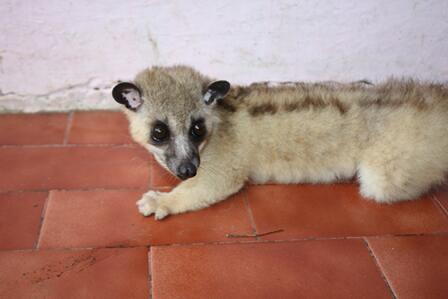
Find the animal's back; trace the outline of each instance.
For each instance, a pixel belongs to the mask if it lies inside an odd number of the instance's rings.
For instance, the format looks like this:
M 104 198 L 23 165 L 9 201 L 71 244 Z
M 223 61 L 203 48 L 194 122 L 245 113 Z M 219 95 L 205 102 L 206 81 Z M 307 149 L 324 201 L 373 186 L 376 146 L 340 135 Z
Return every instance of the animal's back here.
M 358 165 L 358 175 L 361 181 L 361 191 L 366 197 L 375 198 L 379 201 L 389 202 L 404 199 L 411 199 L 417 197 L 434 185 L 443 182 L 448 170 L 448 94 L 446 86 L 430 84 L 420 84 L 412 81 L 402 82 L 393 81 L 379 88 L 378 94 L 383 96 L 368 102 L 363 112 L 369 133 L 369 140 Z
M 413 81 L 390 80 L 384 83 L 374 86 L 363 84 L 290 84 L 272 88 L 265 84 L 256 84 L 242 89 L 243 98 L 235 97 L 239 109 L 233 118 L 238 118 L 240 139 L 247 148 L 251 171 L 251 177 L 258 182 L 272 181 L 291 183 L 304 181 L 317 182 L 325 182 L 353 176 L 367 161 L 377 160 L 378 167 L 388 168 L 395 164 L 409 174 L 403 176 L 397 172 L 402 184 L 409 184 L 410 176 L 415 176 L 416 170 L 408 170 L 408 164 L 413 163 L 419 172 L 426 175 L 427 171 L 436 173 L 437 179 L 431 174 L 431 180 L 440 180 L 448 168 L 448 155 L 446 149 L 448 145 L 448 92 L 445 85 L 423 84 Z

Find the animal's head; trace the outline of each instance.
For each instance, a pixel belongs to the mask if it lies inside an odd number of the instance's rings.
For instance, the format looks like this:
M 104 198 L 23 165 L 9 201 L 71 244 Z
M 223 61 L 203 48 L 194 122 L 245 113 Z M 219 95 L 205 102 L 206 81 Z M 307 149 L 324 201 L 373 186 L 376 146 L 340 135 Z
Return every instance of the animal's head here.
M 172 67 L 154 67 L 138 74 L 134 81 L 120 83 L 113 88 L 112 94 L 114 99 L 125 107 L 125 112 L 129 118 L 131 135 L 139 143 L 153 153 L 156 159 L 161 165 L 181 179 L 185 179 L 195 176 L 200 163 L 200 153 L 206 145 L 208 139 L 219 122 L 218 113 L 215 109 L 216 103 L 228 93 L 231 85 L 226 81 L 212 81 L 190 68 L 182 66 Z

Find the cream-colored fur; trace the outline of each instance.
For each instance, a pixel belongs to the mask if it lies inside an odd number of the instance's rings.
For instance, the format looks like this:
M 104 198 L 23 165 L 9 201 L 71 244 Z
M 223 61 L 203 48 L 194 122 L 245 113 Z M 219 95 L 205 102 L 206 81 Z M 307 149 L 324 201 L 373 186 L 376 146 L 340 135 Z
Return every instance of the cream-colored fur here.
M 342 84 L 330 82 L 317 84 L 291 83 L 273 87 L 269 84 L 259 83 L 248 86 L 234 86 L 221 102 L 210 106 L 205 105 L 201 99 L 204 89 L 211 80 L 187 67 L 176 66 L 168 68 L 153 68 L 138 75 L 134 83 L 141 89 L 144 103 L 142 108 L 135 112 L 125 109 L 130 122 L 130 130 L 134 139 L 155 154 L 158 161 L 168 170 L 163 157 L 164 149 L 148 144 L 151 122 L 158 117 L 165 117 L 177 135 L 181 133 L 192 113 L 205 115 L 209 135 L 200 152 L 201 163 L 196 176 L 182 182 L 169 193 L 149 191 L 138 202 L 139 211 L 146 216 L 155 214 L 156 219 L 161 219 L 170 214 L 176 214 L 205 208 L 239 191 L 246 182 L 250 180 L 256 183 L 327 183 L 352 178 L 357 175 L 362 196 L 376 201 L 389 203 L 417 198 L 432 186 L 442 183 L 448 170 L 448 90 L 446 86 L 406 80 L 389 80 L 374 86 L 362 81 L 349 84 Z

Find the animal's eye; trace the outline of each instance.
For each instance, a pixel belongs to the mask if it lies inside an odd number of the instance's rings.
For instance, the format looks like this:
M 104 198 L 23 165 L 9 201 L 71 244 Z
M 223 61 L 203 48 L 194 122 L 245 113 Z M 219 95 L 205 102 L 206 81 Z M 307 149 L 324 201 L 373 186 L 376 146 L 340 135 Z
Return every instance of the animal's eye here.
M 153 127 L 152 131 L 151 132 L 151 138 L 154 142 L 159 143 L 166 141 L 169 138 L 170 134 L 168 126 L 165 123 L 161 122 L 157 122 Z
M 203 120 L 200 120 L 193 123 L 190 130 L 190 134 L 194 141 L 202 141 L 202 140 L 205 136 L 207 132 L 206 127 Z

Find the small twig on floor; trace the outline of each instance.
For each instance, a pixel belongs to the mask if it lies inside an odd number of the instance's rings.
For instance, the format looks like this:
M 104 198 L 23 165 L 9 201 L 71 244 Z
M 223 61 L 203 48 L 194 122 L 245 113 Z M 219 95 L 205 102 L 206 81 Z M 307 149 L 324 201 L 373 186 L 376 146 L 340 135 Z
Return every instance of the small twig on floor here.
M 283 232 L 285 230 L 281 229 L 276 230 L 272 231 L 256 234 L 258 233 L 246 234 L 226 234 L 226 237 L 229 238 L 254 238 L 264 236 L 275 233 Z

